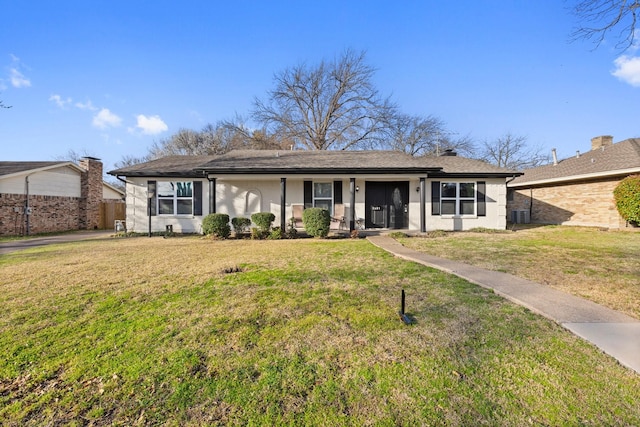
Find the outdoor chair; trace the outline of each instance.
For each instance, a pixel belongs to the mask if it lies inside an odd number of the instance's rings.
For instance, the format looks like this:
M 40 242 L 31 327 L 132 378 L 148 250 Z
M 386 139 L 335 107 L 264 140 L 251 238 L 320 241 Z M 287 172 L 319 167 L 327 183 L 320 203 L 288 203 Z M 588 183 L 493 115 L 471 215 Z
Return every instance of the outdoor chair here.
M 344 204 L 335 204 L 334 209 L 334 214 L 332 218 L 331 219 L 332 222 L 337 222 L 338 224 L 338 229 L 341 230 L 346 229 L 345 210 Z
M 297 228 L 302 226 L 302 219 L 304 207 L 304 205 L 292 205 L 292 217 L 291 221 L 294 228 Z

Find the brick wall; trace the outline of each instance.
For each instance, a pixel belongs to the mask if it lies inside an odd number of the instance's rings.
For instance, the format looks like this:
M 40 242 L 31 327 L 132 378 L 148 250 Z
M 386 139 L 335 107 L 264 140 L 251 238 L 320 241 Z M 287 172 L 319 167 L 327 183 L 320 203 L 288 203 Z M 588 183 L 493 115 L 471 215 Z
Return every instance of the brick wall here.
M 626 227 L 626 223 L 617 212 L 613 195 L 613 191 L 622 178 L 612 178 L 605 180 L 589 182 L 571 183 L 549 187 L 539 187 L 531 189 L 519 189 L 514 192 L 512 201 L 508 201 L 508 212 L 521 209 L 531 210 L 531 222 L 542 224 L 557 224 L 581 226 L 593 226 L 610 228 L 614 229 Z
M 0 235 L 20 235 L 35 234 L 83 229 L 96 229 L 100 226 L 101 208 L 103 197 L 102 163 L 98 159 L 90 158 L 83 158 L 78 164 L 85 171 L 81 173 L 81 197 L 48 196 L 33 194 L 29 194 L 29 205 L 33 213 L 28 217 L 28 229 L 27 231 L 26 202 L 26 196 L 22 194 L 16 194 L 0 193 Z
M 29 234 L 34 234 L 74 230 L 79 229 L 80 219 L 80 210 L 81 198 L 71 197 L 29 195 L 29 205 L 32 209 L 33 214 L 29 216 Z M 27 224 L 25 212 L 25 195 L 17 194 L 0 194 L 0 235 L 25 235 Z
M 102 177 L 103 169 L 102 163 L 96 158 L 86 157 L 80 160 L 79 165 L 84 171 L 81 176 L 81 189 L 82 199 L 80 207 L 80 220 L 79 229 L 98 229 L 100 221 L 100 204 L 103 198 L 103 191 L 102 187 L 103 183 Z

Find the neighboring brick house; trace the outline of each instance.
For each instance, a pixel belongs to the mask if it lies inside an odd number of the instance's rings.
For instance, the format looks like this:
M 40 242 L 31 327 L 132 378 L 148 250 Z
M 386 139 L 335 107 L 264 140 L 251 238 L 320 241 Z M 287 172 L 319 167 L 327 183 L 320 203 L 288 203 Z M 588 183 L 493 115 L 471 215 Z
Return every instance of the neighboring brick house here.
M 79 166 L 72 162 L 62 161 L 48 161 L 20 162 L 4 161 L 0 162 L 0 235 L 25 235 L 83 229 L 98 229 L 101 224 L 102 209 L 105 203 L 123 203 L 124 193 L 103 181 L 103 167 L 99 159 L 87 157 L 80 160 Z
M 640 173 L 640 138 L 632 138 L 613 144 L 613 136 L 599 136 L 591 140 L 591 150 L 585 153 L 576 152 L 576 156 L 559 161 L 555 157 L 552 164 L 526 170 L 523 175 L 508 183 L 509 192 L 507 209 L 513 221 L 515 211 L 528 214 L 519 216 L 520 220 L 527 216 L 531 223 L 585 226 L 593 226 L 617 229 L 631 227 L 620 216 L 615 205 L 613 191 L 620 181 L 628 176 Z

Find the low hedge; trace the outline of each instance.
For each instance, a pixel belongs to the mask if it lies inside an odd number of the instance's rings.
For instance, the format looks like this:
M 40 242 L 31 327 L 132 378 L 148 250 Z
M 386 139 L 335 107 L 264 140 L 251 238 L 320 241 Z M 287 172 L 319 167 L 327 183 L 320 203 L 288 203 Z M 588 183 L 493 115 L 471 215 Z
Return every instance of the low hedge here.
M 328 210 L 320 208 L 308 208 L 303 211 L 303 216 L 302 218 L 304 227 L 307 234 L 314 237 L 326 237 L 329 233 L 331 218 Z
M 251 220 L 255 223 L 257 227 L 260 232 L 268 232 L 270 229 L 272 224 L 275 219 L 275 215 L 270 212 L 259 212 L 251 215 Z
M 229 215 L 225 214 L 217 213 L 207 215 L 203 220 L 202 227 L 204 234 L 226 239 L 230 236 L 231 230 L 229 224 Z
M 620 214 L 625 220 L 635 224 L 640 224 L 640 175 L 631 175 L 621 181 L 614 190 L 614 196 L 617 209 Z
M 231 223 L 236 233 L 244 233 L 248 231 L 251 225 L 251 219 L 244 217 L 234 217 L 231 221 Z

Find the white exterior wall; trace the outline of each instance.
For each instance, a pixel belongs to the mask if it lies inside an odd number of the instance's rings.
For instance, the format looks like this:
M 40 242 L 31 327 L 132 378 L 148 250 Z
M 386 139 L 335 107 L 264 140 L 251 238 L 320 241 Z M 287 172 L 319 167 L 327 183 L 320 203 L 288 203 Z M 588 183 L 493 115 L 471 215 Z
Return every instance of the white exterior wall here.
M 196 180 L 188 178 L 182 179 L 169 178 L 165 179 L 155 178 L 128 178 L 126 186 L 126 227 L 128 232 L 145 233 L 149 232 L 149 222 L 147 192 L 147 181 L 152 180 L 159 182 L 162 181 L 202 181 L 202 206 L 203 216 L 187 215 L 156 215 L 151 217 L 151 232 L 164 232 L 167 225 L 173 225 L 173 232 L 186 234 L 193 233 L 202 233 L 202 220 L 209 212 L 209 201 L 208 180 Z
M 474 228 L 481 227 L 493 229 L 506 229 L 506 181 L 504 178 L 496 179 L 471 179 L 467 178 L 457 179 L 442 178 L 437 180 L 441 182 L 475 182 L 482 181 L 486 182 L 486 216 L 464 216 L 458 217 L 450 215 L 441 215 L 437 216 L 431 215 L 431 181 L 427 180 L 426 197 L 426 225 L 427 231 L 436 230 L 447 230 L 462 231 Z
M 30 195 L 54 196 L 65 197 L 81 197 L 81 183 L 80 172 L 68 167 L 63 167 L 37 172 L 27 175 L 20 175 L 6 178 L 0 180 L 0 193 L 11 194 L 26 194 L 27 190 L 25 179 L 28 175 L 28 191 Z
M 270 212 L 275 215 L 274 226 L 280 226 L 280 176 L 264 176 L 252 176 L 252 180 L 243 180 L 236 176 L 220 176 L 216 178 L 216 212 L 228 214 L 231 219 L 239 216 L 250 218 L 254 212 Z M 425 179 L 425 221 L 427 230 L 467 230 L 478 227 L 497 229 L 505 229 L 507 217 L 506 210 L 506 187 L 504 178 L 492 179 L 445 179 L 438 179 L 438 181 L 454 182 L 486 182 L 486 216 L 472 216 L 456 217 L 449 215 L 431 216 L 431 182 L 436 179 Z M 365 203 L 366 181 L 407 181 L 409 186 L 409 231 L 420 231 L 420 193 L 416 190 L 420 184 L 420 176 L 399 176 L 384 178 L 377 176 L 356 177 L 355 184 L 360 189 L 355 194 L 355 217 L 365 218 Z M 163 181 L 159 178 L 129 178 L 126 188 L 127 211 L 126 218 L 127 230 L 145 234 L 149 229 L 149 218 L 147 210 L 147 180 Z M 338 180 L 342 181 L 346 220 L 349 226 L 351 196 L 349 192 L 350 176 L 328 176 L 324 175 L 313 177 L 286 177 L 286 222 L 292 217 L 293 205 L 304 203 L 304 180 L 331 182 Z M 202 233 L 202 219 L 209 214 L 209 181 L 203 178 L 202 216 L 184 215 L 165 216 L 161 215 L 151 217 L 152 232 L 164 232 L 167 225 L 173 225 L 174 232 L 183 233 Z M 163 180 L 172 181 L 181 180 L 173 178 Z

